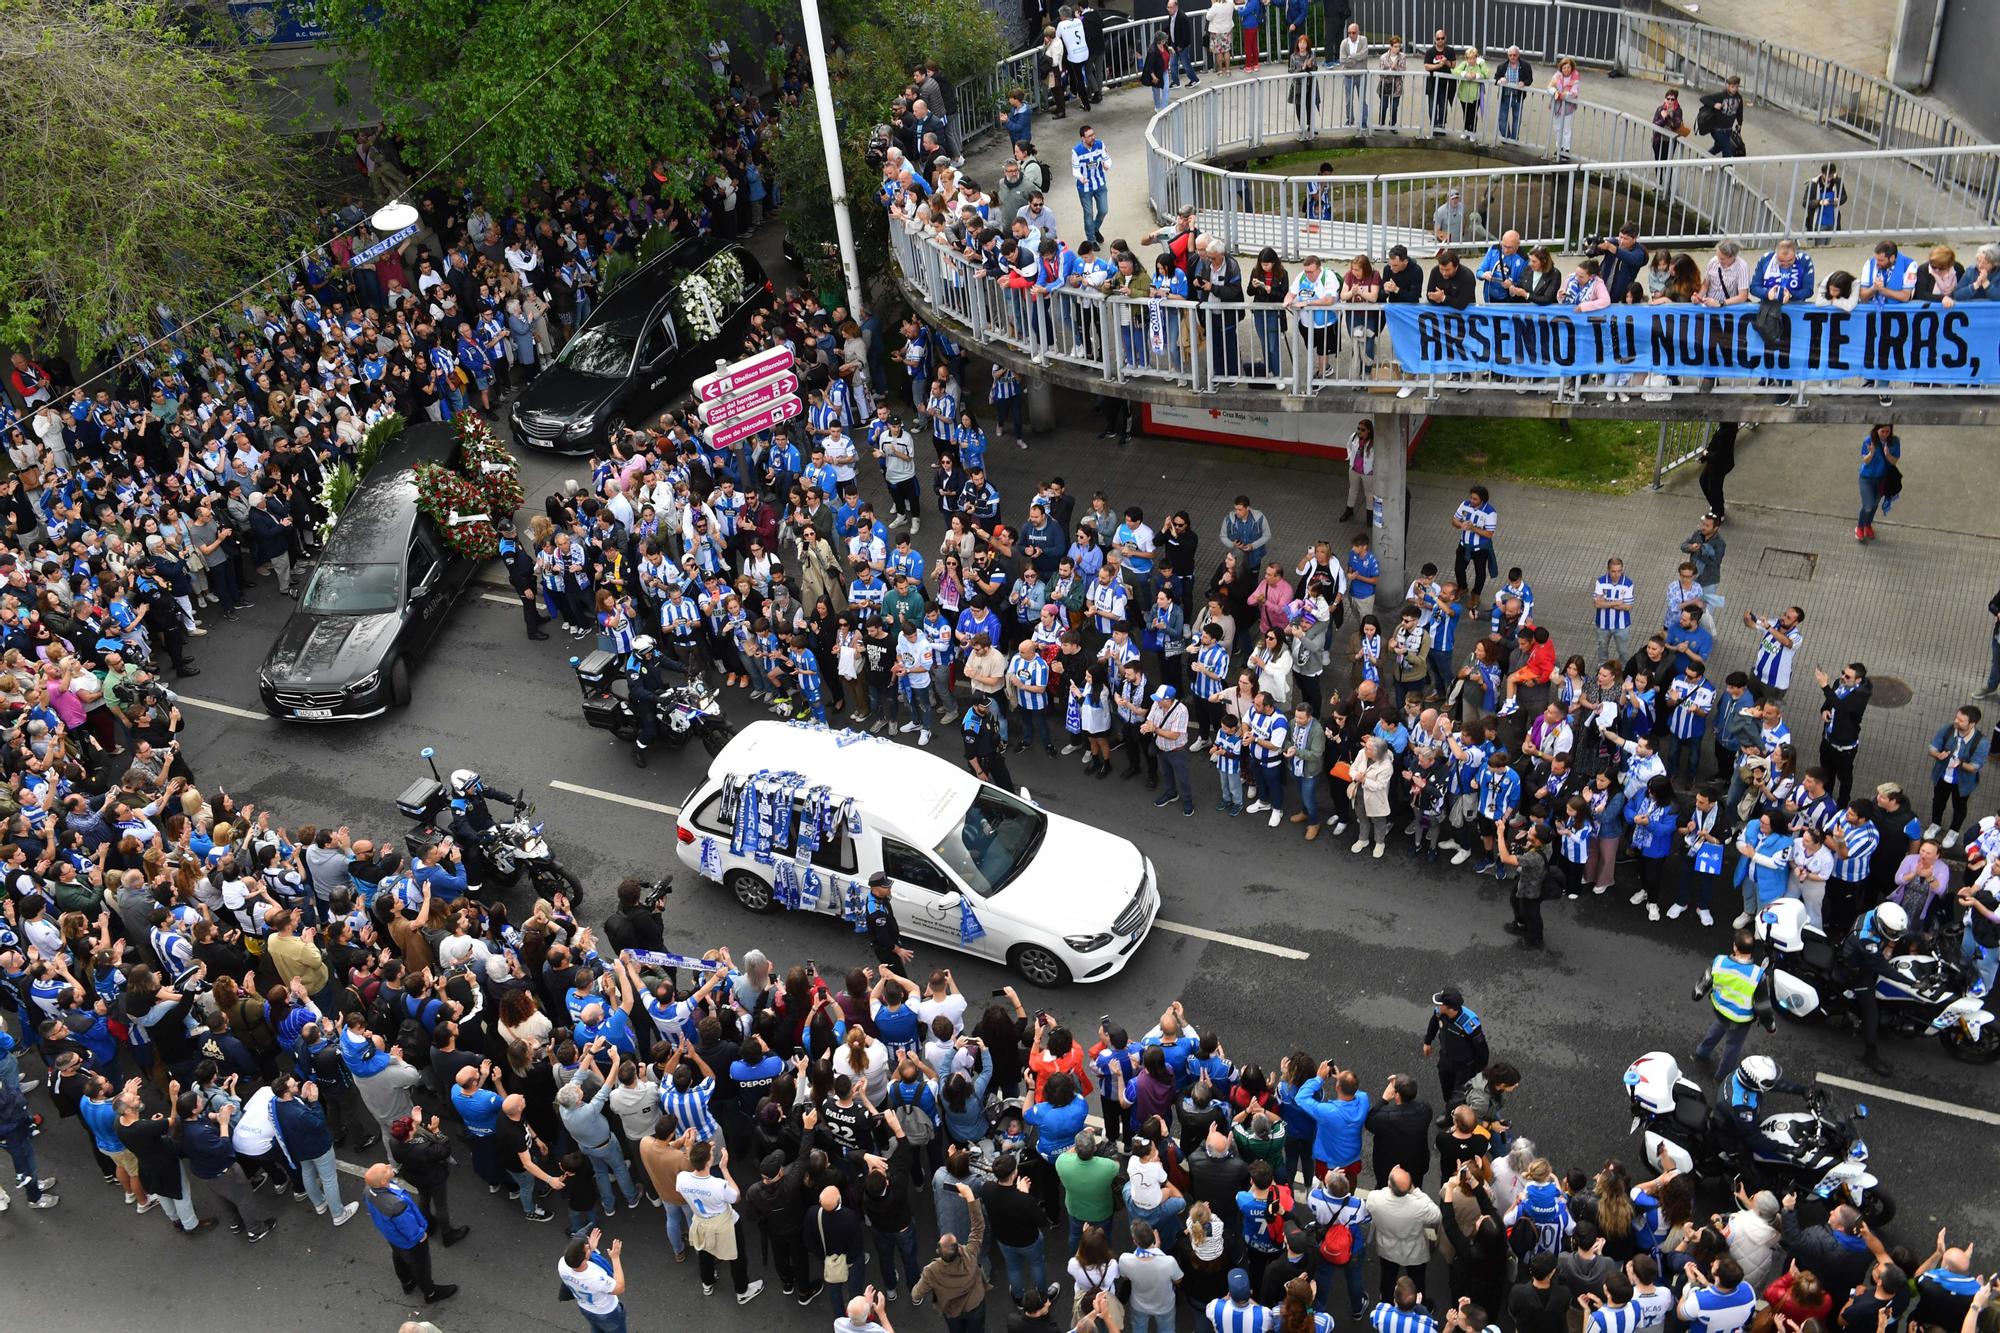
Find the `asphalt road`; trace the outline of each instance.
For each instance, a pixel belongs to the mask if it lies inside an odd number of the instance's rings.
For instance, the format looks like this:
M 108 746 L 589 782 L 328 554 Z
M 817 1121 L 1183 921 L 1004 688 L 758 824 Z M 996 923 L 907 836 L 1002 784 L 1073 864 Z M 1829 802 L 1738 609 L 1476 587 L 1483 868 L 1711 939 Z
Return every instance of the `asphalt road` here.
M 1371 1092 L 1392 1072 L 1412 1072 L 1433 1096 L 1436 1080 L 1418 1051 L 1430 993 L 1455 984 L 1485 1017 L 1495 1053 L 1525 1071 L 1511 1118 L 1561 1168 L 1637 1157 L 1619 1076 L 1632 1057 L 1655 1048 L 1685 1053 L 1706 1023 L 1689 990 L 1714 941 L 1686 920 L 1649 927 L 1615 895 L 1548 908 L 1549 953 L 1521 954 L 1498 928 L 1507 911 L 1498 885 L 1441 867 L 1350 856 L 1344 838 L 1302 843 L 1295 829 L 1213 815 L 1211 793 L 1192 820 L 1153 806 L 1138 782 L 1086 780 L 1076 760 L 1014 755 L 1014 773 L 1045 804 L 1141 841 L 1162 871 L 1163 921 L 1248 942 L 1232 943 L 1158 929 L 1122 976 L 1098 986 L 1029 997 L 1087 1028 L 1106 1012 L 1141 1030 L 1175 997 L 1200 1029 L 1220 1031 L 1232 1058 L 1272 1066 L 1295 1047 L 1358 1069 Z M 559 783 L 675 806 L 703 771 L 700 753 L 664 754 L 639 772 L 622 747 L 582 723 L 566 637 L 526 643 L 518 611 L 472 588 L 415 681 L 410 708 L 364 724 L 321 729 L 271 722 L 258 709 L 254 667 L 289 606 L 266 583 L 242 621 L 200 641 L 203 675 L 186 683 L 192 714 L 186 749 L 200 787 L 247 794 L 289 823 L 347 823 L 357 835 L 401 837 L 392 798 L 422 767 L 419 749 L 435 745 L 442 766 L 468 766 L 535 799 L 559 856 L 584 879 L 595 918 L 620 877 L 679 873 L 666 912 L 670 942 L 683 949 L 760 947 L 783 964 L 812 956 L 826 965 L 860 956 L 840 922 L 748 916 L 717 888 L 678 871 L 669 816 L 550 784 Z M 337 1233 L 302 1205 L 278 1202 L 279 1231 L 256 1248 L 220 1232 L 187 1241 L 167 1235 L 158 1217 L 134 1218 L 96 1178 L 71 1126 L 53 1126 L 41 1141 L 44 1166 L 63 1175 L 61 1208 L 0 1215 L 0 1270 L 18 1276 L 8 1302 L 23 1328 L 44 1317 L 112 1331 L 155 1325 L 166 1308 L 191 1314 L 206 1300 L 300 1330 L 394 1327 L 403 1314 L 379 1239 L 362 1218 Z M 1925 1250 L 1938 1225 L 1990 1242 L 2000 1231 L 2000 1151 L 1993 1132 L 1996 1072 L 1953 1063 L 1933 1043 L 1891 1045 L 1895 1090 L 1973 1112 L 1977 1119 L 1868 1094 L 1873 1167 L 1903 1207 L 1889 1237 Z M 459 1220 L 474 1224 L 472 1239 L 437 1258 L 439 1275 L 465 1288 L 437 1317 L 442 1327 L 577 1327 L 581 1318 L 553 1300 L 560 1230 L 526 1225 L 461 1169 L 454 1183 Z M 661 1327 L 684 1316 L 695 1279 L 670 1263 L 654 1211 L 618 1217 L 608 1233 L 629 1239 L 636 1327 Z M 1750 1047 L 1779 1056 L 1789 1076 L 1862 1076 L 1855 1037 L 1786 1027 Z M 720 1297 L 698 1308 L 714 1328 L 826 1322 L 770 1293 L 742 1312 Z M 975 1000 L 1010 979 L 990 965 L 928 949 L 917 964 L 948 963 Z M 528 461 L 529 495 L 569 468 L 539 457 Z M 756 716 L 739 692 L 727 701 L 737 721 Z M 905 1323 L 932 1328 L 934 1316 L 897 1307 Z M 1081 431 L 1055 441 L 1061 452 L 1088 447 Z M 77 1263 L 85 1239 L 111 1262 Z

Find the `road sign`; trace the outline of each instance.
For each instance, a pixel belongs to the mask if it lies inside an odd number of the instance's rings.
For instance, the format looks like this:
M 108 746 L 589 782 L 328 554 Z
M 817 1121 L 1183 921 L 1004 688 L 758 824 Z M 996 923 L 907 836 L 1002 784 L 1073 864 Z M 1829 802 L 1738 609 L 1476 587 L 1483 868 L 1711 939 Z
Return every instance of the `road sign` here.
M 788 396 L 775 403 L 756 411 L 752 415 L 710 428 L 707 436 L 708 446 L 719 449 L 732 445 L 799 415 L 801 408 L 801 401 L 795 396 Z
M 722 398 L 779 372 L 793 368 L 794 354 L 787 348 L 777 346 L 726 366 L 694 381 L 693 390 L 698 400 L 706 402 Z
M 777 400 L 798 393 L 800 383 L 795 371 L 788 370 L 749 385 L 725 398 L 700 403 L 697 410 L 702 421 L 709 425 L 717 425 L 737 419 Z

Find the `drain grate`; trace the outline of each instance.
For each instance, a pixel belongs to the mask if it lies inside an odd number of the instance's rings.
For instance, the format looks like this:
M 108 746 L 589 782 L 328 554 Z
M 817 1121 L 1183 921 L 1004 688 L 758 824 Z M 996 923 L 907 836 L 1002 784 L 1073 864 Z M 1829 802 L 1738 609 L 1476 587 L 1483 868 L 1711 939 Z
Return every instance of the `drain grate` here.
M 1871 688 L 1870 697 L 1870 708 L 1893 709 L 1904 707 L 1912 701 L 1913 691 L 1907 682 L 1898 677 L 1882 675 L 1870 675 Z
M 1816 552 L 1797 551 L 1784 548 L 1764 547 L 1757 572 L 1770 577 L 1802 581 L 1809 581 L 1814 577 L 1818 556 Z

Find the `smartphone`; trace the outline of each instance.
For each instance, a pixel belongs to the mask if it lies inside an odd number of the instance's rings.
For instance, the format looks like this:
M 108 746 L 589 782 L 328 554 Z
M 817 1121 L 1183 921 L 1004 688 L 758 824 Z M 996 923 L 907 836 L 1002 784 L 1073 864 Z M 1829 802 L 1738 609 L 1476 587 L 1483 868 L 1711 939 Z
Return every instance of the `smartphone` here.
M 1037 1021 L 1045 1021 L 1052 1024 L 1055 1022 L 1054 1017 L 1048 1010 L 1039 1010 L 1036 1015 Z
M 996 988 L 990 992 L 991 996 L 995 998 L 1001 998 L 1005 996 L 1006 992 L 1005 988 Z
M 817 973 L 816 964 L 813 959 L 809 958 L 804 963 L 805 970 L 809 979 L 817 979 Z

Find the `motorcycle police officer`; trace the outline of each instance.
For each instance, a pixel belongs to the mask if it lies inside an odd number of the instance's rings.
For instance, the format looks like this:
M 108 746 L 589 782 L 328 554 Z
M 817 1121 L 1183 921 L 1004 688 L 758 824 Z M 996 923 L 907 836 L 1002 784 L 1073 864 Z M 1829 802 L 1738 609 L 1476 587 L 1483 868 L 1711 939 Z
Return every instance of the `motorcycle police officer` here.
M 518 809 L 523 802 L 521 798 L 499 790 L 486 787 L 476 770 L 458 769 L 451 774 L 449 784 L 452 812 L 451 832 L 468 861 L 468 874 L 474 881 L 471 887 L 477 889 L 491 867 L 484 849 L 493 841 L 496 822 L 485 799 L 490 796 Z
M 633 640 L 631 652 L 626 661 L 626 676 L 628 684 L 628 703 L 632 710 L 638 727 L 638 735 L 635 744 L 635 760 L 638 766 L 645 767 L 647 763 L 646 752 L 658 733 L 658 719 L 657 701 L 664 684 L 660 672 L 660 664 L 656 642 L 651 635 L 640 635 Z
M 1693 999 L 1709 998 L 1716 1015 L 1693 1054 L 1705 1063 L 1713 1054 L 1719 1058 L 1715 1076 L 1726 1081 L 1738 1063 L 1752 1023 L 1761 1020 L 1767 1033 L 1775 1033 L 1776 1023 L 1772 1002 L 1769 969 L 1753 961 L 1755 938 L 1748 929 L 1736 931 L 1729 955 L 1716 955 L 1694 989 Z
M 1885 1077 L 1894 1071 L 1878 1052 L 1879 1008 L 1876 992 L 1877 980 L 1889 972 L 1889 958 L 1896 944 L 1908 929 L 1908 916 L 1901 906 L 1889 901 L 1863 914 L 1835 954 L 1835 980 L 1849 990 L 1861 1022 L 1864 1045 L 1863 1063 L 1872 1071 Z
M 1427 1059 L 1437 1046 L 1439 1082 L 1446 1105 L 1451 1105 L 1462 1099 L 1459 1094 L 1471 1076 L 1489 1064 L 1488 1041 L 1478 1014 L 1465 1006 L 1461 992 L 1455 988 L 1447 988 L 1433 995 L 1434 1010 L 1427 1024 L 1422 1053 Z
M 1768 1056 L 1755 1055 L 1744 1058 L 1722 1086 L 1722 1096 L 1711 1117 L 1717 1137 L 1723 1144 L 1739 1149 L 1746 1185 L 1753 1190 L 1762 1186 L 1754 1177 L 1756 1154 L 1783 1159 L 1790 1155 L 1787 1149 L 1764 1134 L 1761 1129 L 1761 1108 L 1764 1094 L 1776 1090 L 1804 1097 L 1807 1087 L 1782 1077 L 1777 1062 Z
M 893 911 L 890 880 L 886 873 L 877 870 L 869 878 L 870 901 L 864 923 L 870 947 L 879 965 L 886 970 L 904 973 L 913 956 L 913 951 L 902 945 L 899 925 Z

